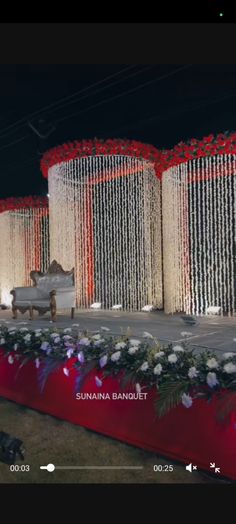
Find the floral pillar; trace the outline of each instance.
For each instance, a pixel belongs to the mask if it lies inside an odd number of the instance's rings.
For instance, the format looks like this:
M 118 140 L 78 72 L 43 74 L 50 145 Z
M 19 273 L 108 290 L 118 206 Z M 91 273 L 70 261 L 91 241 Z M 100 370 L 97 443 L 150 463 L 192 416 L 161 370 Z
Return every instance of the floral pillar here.
M 191 314 L 205 315 L 210 307 L 219 307 L 222 315 L 234 316 L 236 309 L 235 281 L 236 277 L 236 213 L 236 134 L 226 134 L 215 137 L 211 135 L 201 141 L 191 140 L 186 144 L 180 144 L 171 151 L 165 153 L 162 158 L 162 192 L 163 214 L 163 236 L 164 296 L 165 312 L 170 313 L 181 311 Z
M 1 302 L 7 305 L 11 305 L 12 297 L 10 293 L 12 287 L 32 285 L 30 277 L 30 270 L 37 269 L 43 271 L 47 269 L 49 261 L 48 215 L 48 199 L 41 197 L 23 197 L 21 198 L 11 198 L 0 201 L 0 234 L 2 245 L 4 248 L 0 250 L 0 271 L 1 293 Z
M 103 308 L 109 308 L 120 303 L 124 309 L 132 311 L 139 310 L 147 303 L 162 308 L 162 260 L 160 182 L 156 175 L 155 160 L 158 153 L 154 148 L 136 142 L 116 141 L 95 141 L 77 142 L 59 147 L 46 153 L 42 160 L 42 169 L 44 176 L 48 177 L 49 188 L 50 226 L 50 247 L 51 259 L 55 258 L 66 270 L 75 267 L 75 276 L 77 295 L 77 303 L 79 307 L 89 307 L 92 302 L 101 302 Z

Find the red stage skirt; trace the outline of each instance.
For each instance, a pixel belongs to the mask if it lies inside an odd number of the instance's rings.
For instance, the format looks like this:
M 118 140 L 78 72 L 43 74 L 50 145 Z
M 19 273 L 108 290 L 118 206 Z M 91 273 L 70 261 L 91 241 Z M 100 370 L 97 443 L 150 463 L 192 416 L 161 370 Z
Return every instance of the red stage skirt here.
M 160 419 L 157 418 L 154 407 L 155 389 L 149 391 L 146 400 L 77 400 L 75 392 L 75 379 L 78 373 L 73 367 L 73 359 L 67 365 L 70 371 L 68 378 L 62 371 L 65 364 L 51 374 L 46 383 L 43 393 L 39 392 L 38 377 L 38 371 L 33 362 L 29 362 L 19 370 L 20 362 L 9 364 L 7 358 L 3 358 L 1 353 L 0 364 L 0 396 L 72 423 L 77 424 L 116 439 L 141 448 L 187 464 L 191 462 L 197 465 L 199 469 L 210 471 L 210 463 L 215 463 L 220 469 L 220 474 L 236 481 L 236 413 L 231 414 L 230 422 L 223 424 L 216 421 L 216 398 L 209 403 L 202 399 L 195 399 L 191 408 L 186 408 L 181 405 L 172 410 Z M 98 388 L 95 383 L 95 376 L 98 372 L 91 371 L 87 377 L 81 391 L 91 393 L 106 393 L 121 392 L 118 380 L 110 377 L 104 379 L 102 387 Z

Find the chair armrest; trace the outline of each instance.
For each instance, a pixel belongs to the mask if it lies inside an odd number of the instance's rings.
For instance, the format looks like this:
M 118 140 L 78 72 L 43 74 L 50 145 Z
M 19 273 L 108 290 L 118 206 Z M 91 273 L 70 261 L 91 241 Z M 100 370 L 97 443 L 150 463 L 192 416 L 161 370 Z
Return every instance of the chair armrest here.
M 13 296 L 16 302 L 18 300 L 22 301 L 26 300 L 27 301 L 42 298 L 42 296 L 38 289 L 35 287 L 17 287 L 10 291 L 10 292 Z
M 75 287 L 69 287 L 59 288 L 51 290 L 50 295 L 51 299 L 54 295 L 55 296 L 56 304 L 57 308 L 70 308 L 75 307 L 76 299 L 76 294 Z
M 63 293 L 71 292 L 75 292 L 75 287 L 73 286 L 69 286 L 71 287 L 65 287 L 53 289 L 51 292 L 52 293 L 57 295 Z

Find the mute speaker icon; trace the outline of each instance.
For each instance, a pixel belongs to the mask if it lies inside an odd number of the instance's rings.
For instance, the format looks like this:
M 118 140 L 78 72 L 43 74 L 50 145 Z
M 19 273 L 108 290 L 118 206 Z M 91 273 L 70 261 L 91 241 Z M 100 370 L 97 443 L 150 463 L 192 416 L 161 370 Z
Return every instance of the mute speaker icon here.
M 190 472 L 192 473 L 192 471 L 197 470 L 197 466 L 192 464 L 193 463 L 191 463 L 187 465 L 185 469 Z

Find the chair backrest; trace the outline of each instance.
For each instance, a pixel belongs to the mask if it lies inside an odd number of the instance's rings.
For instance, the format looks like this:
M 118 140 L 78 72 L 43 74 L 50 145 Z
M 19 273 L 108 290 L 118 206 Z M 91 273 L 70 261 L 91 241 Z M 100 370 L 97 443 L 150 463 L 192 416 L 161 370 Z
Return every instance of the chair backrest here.
M 41 291 L 47 293 L 54 289 L 74 286 L 74 268 L 70 271 L 64 271 L 62 267 L 54 260 L 51 264 L 47 272 L 48 273 L 43 273 L 36 271 L 31 271 L 30 275 L 33 281 L 34 285 Z

